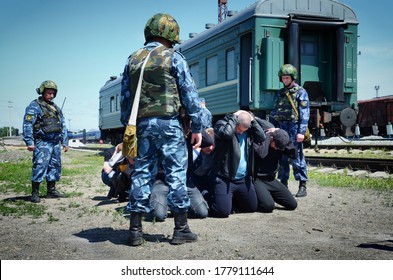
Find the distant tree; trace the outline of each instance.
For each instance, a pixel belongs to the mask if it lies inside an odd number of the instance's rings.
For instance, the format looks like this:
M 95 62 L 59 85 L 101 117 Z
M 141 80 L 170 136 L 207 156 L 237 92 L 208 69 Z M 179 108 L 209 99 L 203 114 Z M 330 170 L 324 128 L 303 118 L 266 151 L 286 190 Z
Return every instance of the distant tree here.
M 0 128 L 0 137 L 5 137 L 9 136 L 9 127 L 4 127 Z M 19 130 L 13 127 L 11 127 L 11 135 L 14 136 L 18 136 L 19 134 Z

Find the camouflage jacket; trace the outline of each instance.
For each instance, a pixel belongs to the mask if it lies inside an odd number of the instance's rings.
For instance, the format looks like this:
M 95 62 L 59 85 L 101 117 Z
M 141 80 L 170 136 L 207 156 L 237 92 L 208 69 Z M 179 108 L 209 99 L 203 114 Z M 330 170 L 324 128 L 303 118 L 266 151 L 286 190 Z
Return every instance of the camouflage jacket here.
M 35 139 L 42 139 L 45 141 L 59 141 L 63 145 L 68 147 L 68 139 L 67 130 L 64 117 L 60 108 L 54 103 L 50 104 L 46 107 L 41 96 L 37 99 L 32 101 L 26 108 L 23 123 L 23 139 L 27 146 L 30 146 L 34 144 Z M 52 125 L 51 122 L 57 121 L 60 123 Z
M 176 51 L 174 51 L 171 60 L 170 73 L 174 79 L 178 90 L 181 104 L 186 110 L 192 122 L 191 125 L 192 132 L 196 133 L 200 132 L 202 127 L 200 117 L 201 104 L 198 96 L 198 92 L 187 63 L 183 55 Z M 129 75 L 130 71 L 129 67 L 131 56 L 127 60 L 122 77 L 120 102 L 121 114 L 120 119 L 123 125 L 127 125 L 131 111 L 133 99 L 135 93 L 131 93 L 131 88 L 135 87 L 131 85 L 132 81 Z M 162 45 L 157 42 L 149 42 L 143 49 L 151 50 L 158 46 Z
M 309 100 L 308 95 L 305 89 L 295 83 L 294 87 L 290 89 L 286 88 L 283 88 L 279 90 L 275 97 L 274 105 L 274 109 L 272 111 L 271 116 L 276 123 L 283 122 L 293 122 L 299 125 L 298 133 L 305 134 L 310 116 Z M 292 99 L 297 109 L 299 116 L 297 116 L 290 101 L 289 100 L 286 94 L 288 91 L 292 97 Z

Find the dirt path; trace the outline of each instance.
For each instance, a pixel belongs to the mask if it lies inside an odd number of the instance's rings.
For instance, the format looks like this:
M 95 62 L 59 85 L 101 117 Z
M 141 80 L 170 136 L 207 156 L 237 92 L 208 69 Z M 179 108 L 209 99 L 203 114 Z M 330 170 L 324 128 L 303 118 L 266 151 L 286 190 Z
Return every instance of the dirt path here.
M 0 216 L 0 259 L 5 260 L 48 259 L 67 260 L 114 260 L 118 259 L 161 260 L 183 259 L 190 260 L 261 260 L 335 260 L 339 259 L 358 260 L 393 260 L 393 207 L 387 205 L 387 192 L 382 195 L 374 191 L 309 186 L 307 197 L 298 200 L 298 207 L 294 212 L 277 209 L 272 213 L 233 214 L 227 219 L 208 218 L 203 220 L 189 219 L 190 228 L 199 236 L 199 242 L 177 246 L 170 245 L 169 241 L 173 232 L 173 219 L 169 218 L 163 223 L 143 222 L 146 243 L 138 247 L 127 246 L 128 231 L 129 223 L 127 214 L 122 214 L 126 203 L 105 200 L 107 189 L 101 182 L 98 169 L 83 180 L 83 185 L 76 179 L 67 185 L 59 185 L 64 192 L 80 191 L 84 194 L 79 197 L 56 199 L 42 199 L 41 203 L 48 207 L 47 214 L 38 219 L 27 216 L 20 218 L 9 216 Z M 0 199 L 24 199 L 11 193 L 0 193 Z M 293 182 L 289 189 L 295 194 L 296 188 Z

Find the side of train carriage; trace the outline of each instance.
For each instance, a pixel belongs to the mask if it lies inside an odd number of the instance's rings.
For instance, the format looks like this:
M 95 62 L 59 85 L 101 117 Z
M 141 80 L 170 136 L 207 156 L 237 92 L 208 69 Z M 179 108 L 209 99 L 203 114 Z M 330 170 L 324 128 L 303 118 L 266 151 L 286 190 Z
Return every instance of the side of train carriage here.
M 105 142 L 111 143 L 115 145 L 120 142 L 124 133 L 124 128 L 120 121 L 120 103 L 121 83 L 122 77 L 112 76 L 105 84 L 100 90 L 99 95 L 99 128 L 101 132 L 101 139 Z
M 100 130 L 84 131 L 86 130 L 82 131 L 74 132 L 68 131 L 68 137 L 71 141 L 73 138 L 73 140 L 77 139 L 82 141 L 83 143 L 92 142 L 99 142 L 101 139 L 101 132 Z
M 320 122 L 325 124 L 328 134 L 339 133 L 351 133 L 350 127 L 354 126 L 356 121 L 357 87 L 357 55 L 358 21 L 355 12 L 345 4 L 331 0 L 262 0 L 231 16 L 198 34 L 176 46 L 186 57 L 201 97 L 205 98 L 206 104 L 216 119 L 228 113 L 241 109 L 252 110 L 256 115 L 267 119 L 273 107 L 274 95 L 282 87 L 277 74 L 282 64 L 289 63 L 295 66 L 299 73 L 298 83 L 308 91 L 313 116 L 309 124 L 310 128 L 318 127 Z M 100 115 L 100 129 L 106 129 L 104 122 L 111 122 Z M 116 86 L 108 88 L 109 92 Z M 104 96 L 99 96 L 102 102 Z M 109 82 L 115 84 L 117 80 Z

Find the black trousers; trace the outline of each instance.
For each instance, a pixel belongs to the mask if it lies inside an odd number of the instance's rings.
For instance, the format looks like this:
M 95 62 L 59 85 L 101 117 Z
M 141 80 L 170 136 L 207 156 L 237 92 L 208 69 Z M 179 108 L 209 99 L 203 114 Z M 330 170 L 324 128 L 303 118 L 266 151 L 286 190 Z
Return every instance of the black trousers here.
M 276 179 L 272 177 L 259 177 L 255 179 L 254 185 L 258 200 L 259 210 L 269 213 L 273 211 L 276 203 L 282 206 L 287 210 L 293 210 L 297 208 L 297 202 L 296 200 L 286 186 Z
M 229 216 L 232 210 L 233 202 L 238 207 L 240 212 L 256 212 L 258 205 L 255 189 L 250 177 L 248 175 L 247 177 L 239 180 L 232 180 L 222 177 L 217 177 L 215 183 L 213 196 L 212 211 L 214 216 L 224 218 Z

